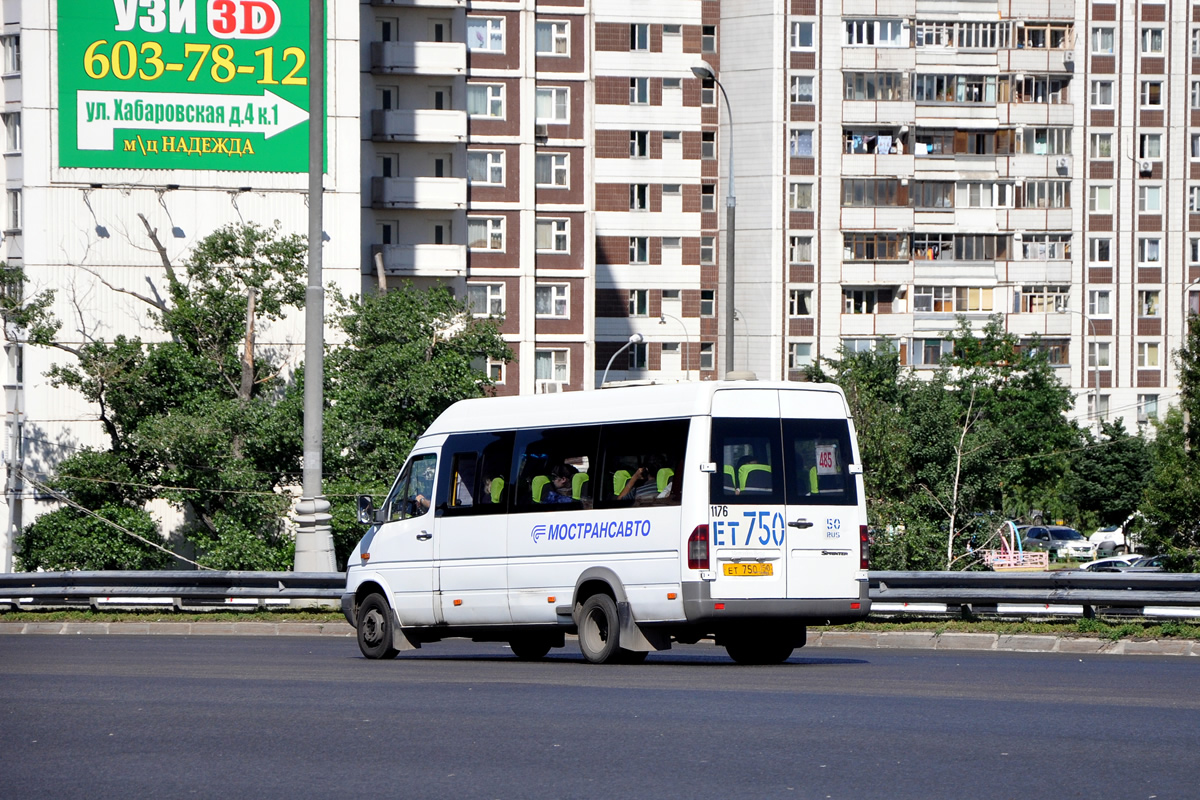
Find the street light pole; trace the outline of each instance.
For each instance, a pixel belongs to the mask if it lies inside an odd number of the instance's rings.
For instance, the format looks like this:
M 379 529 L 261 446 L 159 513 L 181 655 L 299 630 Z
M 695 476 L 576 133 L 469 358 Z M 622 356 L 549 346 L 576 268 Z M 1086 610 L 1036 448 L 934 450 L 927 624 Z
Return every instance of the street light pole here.
M 690 349 L 690 335 L 683 321 L 673 315 L 667 314 L 660 312 L 660 324 L 665 324 L 667 317 L 679 323 L 683 329 L 685 334 L 685 347 L 683 355 L 683 361 L 685 368 L 685 381 L 690 381 L 690 366 L 688 360 L 688 352 Z
M 727 297 L 726 337 L 726 376 L 735 371 L 734 360 L 734 344 L 735 338 L 734 319 L 736 311 L 735 300 L 735 230 L 736 208 L 733 129 L 732 107 L 724 86 L 717 78 L 714 69 L 706 62 L 702 61 L 691 68 L 692 73 L 703 80 L 710 78 L 719 89 L 724 100 L 729 122 L 729 162 L 726 205 L 726 286 L 725 293 Z
M 644 338 L 641 333 L 632 333 L 629 337 L 628 341 L 617 350 L 610 358 L 605 368 L 599 388 L 603 388 L 606 381 L 608 372 L 616 358 L 619 354 L 629 348 L 631 345 L 643 342 Z
M 1100 397 L 1099 354 L 1098 340 L 1095 332 L 1094 321 L 1082 311 L 1071 309 L 1065 307 L 1057 309 L 1058 313 L 1069 313 L 1078 314 L 1087 323 L 1091 330 L 1093 343 L 1098 343 L 1093 366 L 1093 414 L 1096 420 L 1097 430 L 1101 425 Z M 1087 336 L 1088 328 L 1083 328 L 1083 342 L 1084 364 L 1089 358 Z M 1082 375 L 1084 384 L 1086 384 L 1086 366 Z
M 322 484 L 323 416 L 324 294 L 322 268 L 323 225 L 324 109 L 325 0 L 310 0 L 309 95 L 308 268 L 305 315 L 305 364 L 303 443 L 302 497 L 297 506 L 297 528 L 295 546 L 295 571 L 300 572 L 334 572 L 336 568 L 330 524 L 329 501 L 324 497 Z

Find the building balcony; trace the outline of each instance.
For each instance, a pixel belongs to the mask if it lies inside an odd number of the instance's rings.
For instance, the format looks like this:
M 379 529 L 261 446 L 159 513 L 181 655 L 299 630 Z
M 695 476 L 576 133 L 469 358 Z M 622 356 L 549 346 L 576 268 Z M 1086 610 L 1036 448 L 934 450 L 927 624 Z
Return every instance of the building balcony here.
M 467 115 L 465 111 L 423 109 L 377 110 L 371 111 L 372 138 L 377 141 L 423 142 L 464 142 L 467 135 Z
M 429 75 L 454 76 L 466 74 L 466 44 L 459 42 L 423 42 L 393 41 L 389 42 L 372 42 L 370 48 L 372 72 L 378 74 Z
M 371 182 L 372 208 L 450 210 L 462 209 L 466 207 L 467 183 L 465 178 L 406 177 L 393 178 L 373 177 Z
M 416 244 L 414 245 L 375 245 L 372 250 L 374 254 L 382 257 L 385 273 L 390 276 L 411 277 L 464 277 L 466 273 L 467 257 L 467 249 L 465 245 Z

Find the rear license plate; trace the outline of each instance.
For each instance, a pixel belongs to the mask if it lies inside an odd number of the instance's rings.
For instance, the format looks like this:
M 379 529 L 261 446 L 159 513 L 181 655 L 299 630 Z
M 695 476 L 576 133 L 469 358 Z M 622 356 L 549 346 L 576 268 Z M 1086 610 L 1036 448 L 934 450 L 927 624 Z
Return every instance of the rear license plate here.
M 773 565 L 769 563 L 734 563 L 723 565 L 723 574 L 726 576 L 736 576 L 740 577 L 751 576 L 773 576 Z

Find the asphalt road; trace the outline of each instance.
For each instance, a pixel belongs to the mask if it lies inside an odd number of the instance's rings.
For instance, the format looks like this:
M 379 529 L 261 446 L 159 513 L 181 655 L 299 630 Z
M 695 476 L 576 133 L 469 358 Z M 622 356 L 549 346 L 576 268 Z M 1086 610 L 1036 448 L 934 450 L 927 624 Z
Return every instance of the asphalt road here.
M 352 639 L 295 637 L 7 636 L 0 638 L 0 798 L 220 797 L 261 799 L 318 797 L 407 798 L 972 798 L 1195 798 L 1200 791 L 1200 662 L 1192 658 L 830 649 L 800 650 L 785 666 L 737 667 L 712 645 L 681 646 L 636 666 L 587 666 L 572 645 L 542 663 L 519 663 L 500 645 L 446 642 L 383 663 L 362 660 Z

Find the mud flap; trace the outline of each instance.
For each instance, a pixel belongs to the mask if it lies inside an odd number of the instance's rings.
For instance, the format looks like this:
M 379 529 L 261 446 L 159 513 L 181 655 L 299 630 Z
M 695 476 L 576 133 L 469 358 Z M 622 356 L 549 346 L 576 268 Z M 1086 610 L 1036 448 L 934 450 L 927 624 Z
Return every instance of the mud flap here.
M 405 651 L 421 648 L 420 640 L 412 639 L 399 622 L 394 610 L 392 612 L 393 647 L 398 651 Z
M 626 650 L 644 652 L 671 649 L 670 637 L 666 633 L 652 629 L 646 630 L 637 625 L 634 619 L 629 602 L 617 602 L 617 608 L 620 627 L 619 637 L 620 647 Z

